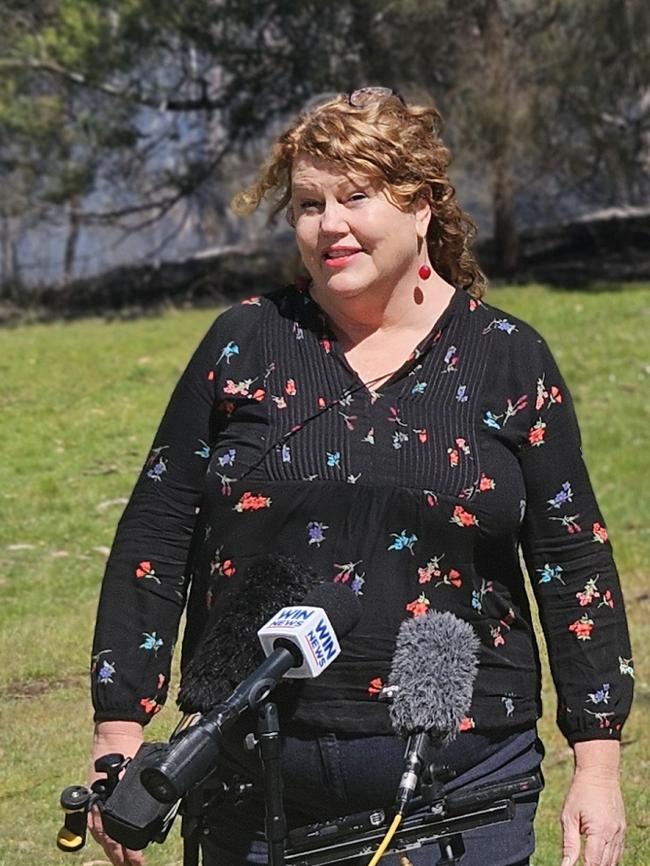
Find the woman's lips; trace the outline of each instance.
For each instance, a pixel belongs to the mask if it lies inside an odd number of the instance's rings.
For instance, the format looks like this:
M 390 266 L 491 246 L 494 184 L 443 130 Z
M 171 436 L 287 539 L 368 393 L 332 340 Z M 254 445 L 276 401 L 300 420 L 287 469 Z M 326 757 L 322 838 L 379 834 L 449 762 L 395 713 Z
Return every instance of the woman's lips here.
M 324 255 L 324 262 L 327 267 L 335 269 L 345 267 L 356 256 L 363 250 L 359 249 L 342 250 L 336 250 L 326 251 Z

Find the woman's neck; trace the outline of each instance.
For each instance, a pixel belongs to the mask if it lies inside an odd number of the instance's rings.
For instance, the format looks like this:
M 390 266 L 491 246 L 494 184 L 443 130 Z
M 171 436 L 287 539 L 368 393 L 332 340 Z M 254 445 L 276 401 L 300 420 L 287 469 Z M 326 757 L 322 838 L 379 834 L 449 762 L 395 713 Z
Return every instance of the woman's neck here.
M 419 334 L 428 332 L 447 306 L 454 292 L 454 288 L 433 271 L 430 280 L 407 293 L 390 295 L 386 301 L 381 299 L 370 305 L 366 296 L 338 300 L 324 293 L 322 298 L 316 287 L 312 291 L 312 295 L 326 315 L 334 332 L 346 351 L 373 337 L 387 337 L 395 332 Z

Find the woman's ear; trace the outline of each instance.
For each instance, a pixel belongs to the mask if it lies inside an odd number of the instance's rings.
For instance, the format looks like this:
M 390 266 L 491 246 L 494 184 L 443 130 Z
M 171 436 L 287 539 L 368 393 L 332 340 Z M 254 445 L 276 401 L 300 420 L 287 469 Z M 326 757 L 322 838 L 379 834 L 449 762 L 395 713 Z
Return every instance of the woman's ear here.
M 431 207 L 425 196 L 421 195 L 415 201 L 413 207 L 414 217 L 415 215 L 416 231 L 420 241 L 426 238 L 428 229 L 432 215 Z

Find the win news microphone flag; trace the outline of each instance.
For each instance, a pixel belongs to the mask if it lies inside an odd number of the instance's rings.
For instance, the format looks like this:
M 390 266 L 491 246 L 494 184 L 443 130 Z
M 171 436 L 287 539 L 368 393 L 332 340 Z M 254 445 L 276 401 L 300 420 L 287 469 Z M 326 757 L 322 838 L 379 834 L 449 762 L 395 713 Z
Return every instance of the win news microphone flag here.
M 280 610 L 261 630 L 260 639 L 268 656 L 225 700 L 201 718 L 199 722 L 185 731 L 156 765 L 143 769 L 140 777 L 142 784 L 152 797 L 163 803 L 172 803 L 205 778 L 214 768 L 219 753 L 219 739 L 247 709 L 256 709 L 284 677 L 293 669 L 296 676 L 310 677 L 319 675 L 340 653 L 337 636 L 343 637 L 354 628 L 361 616 L 361 606 L 354 592 L 342 584 L 320 584 L 306 595 L 302 603 Z
M 389 712 L 393 727 L 397 734 L 408 740 L 405 758 L 405 768 L 397 794 L 397 811 L 403 814 L 416 788 L 430 745 L 442 746 L 451 742 L 457 734 L 460 724 L 470 709 L 474 683 L 478 669 L 479 639 L 472 626 L 449 612 L 431 611 L 425 615 L 403 622 L 398 633 L 389 681 L 393 697 Z

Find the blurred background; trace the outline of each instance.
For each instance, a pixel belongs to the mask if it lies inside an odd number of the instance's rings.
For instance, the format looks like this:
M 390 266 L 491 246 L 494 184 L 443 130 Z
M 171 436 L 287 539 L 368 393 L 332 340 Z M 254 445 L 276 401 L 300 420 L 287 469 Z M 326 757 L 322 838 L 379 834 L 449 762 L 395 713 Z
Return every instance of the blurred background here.
M 287 119 L 316 95 L 380 84 L 395 87 L 409 99 L 435 100 L 445 120 L 444 136 L 454 155 L 452 175 L 462 205 L 479 225 L 478 257 L 491 277 L 573 284 L 595 279 L 638 279 L 650 276 L 650 12 L 643 0 L 336 0 L 30 0 L 3 0 L 0 50 L 0 320 L 12 319 L 20 309 L 39 307 L 62 315 L 152 305 L 164 299 L 233 297 L 262 274 L 269 288 L 286 280 L 286 253 L 291 237 L 282 219 L 271 233 L 262 216 L 244 221 L 229 213 L 228 200 L 250 177 Z

